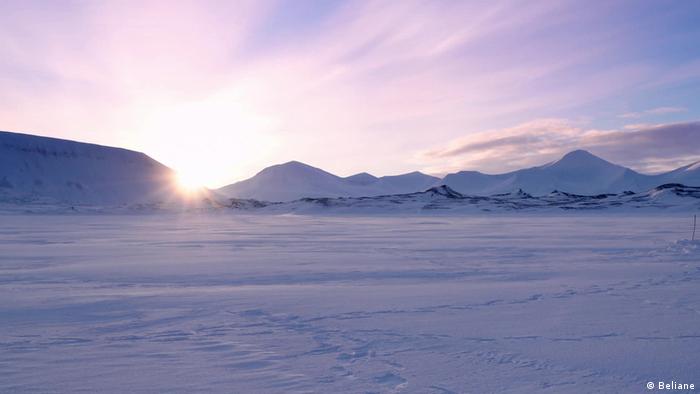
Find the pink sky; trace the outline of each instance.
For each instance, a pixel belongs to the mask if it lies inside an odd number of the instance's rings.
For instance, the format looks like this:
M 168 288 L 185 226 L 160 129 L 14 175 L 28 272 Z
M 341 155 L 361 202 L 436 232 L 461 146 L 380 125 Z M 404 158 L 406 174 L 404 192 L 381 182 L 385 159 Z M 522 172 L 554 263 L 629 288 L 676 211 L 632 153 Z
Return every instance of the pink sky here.
M 365 170 L 380 175 L 420 170 L 437 173 L 469 168 L 497 173 L 517 166 L 539 164 L 583 144 L 624 164 L 643 170 L 661 170 L 700 156 L 680 140 L 699 137 L 700 52 L 697 48 L 699 6 L 692 2 L 659 5 L 630 2 L 599 2 L 594 8 L 578 2 L 332 1 L 246 1 L 224 2 L 186 1 L 41 2 L 5 1 L 0 20 L 0 129 L 120 146 L 145 152 L 154 158 L 213 187 L 245 178 L 268 165 L 296 159 L 345 176 Z M 639 145 L 669 142 L 666 150 L 641 149 L 646 155 L 631 155 L 618 145 L 626 139 L 591 140 L 593 134 L 642 133 L 654 128 L 657 132 L 635 135 Z M 496 142 L 515 134 L 521 142 L 512 146 Z M 547 142 L 528 145 L 529 138 Z

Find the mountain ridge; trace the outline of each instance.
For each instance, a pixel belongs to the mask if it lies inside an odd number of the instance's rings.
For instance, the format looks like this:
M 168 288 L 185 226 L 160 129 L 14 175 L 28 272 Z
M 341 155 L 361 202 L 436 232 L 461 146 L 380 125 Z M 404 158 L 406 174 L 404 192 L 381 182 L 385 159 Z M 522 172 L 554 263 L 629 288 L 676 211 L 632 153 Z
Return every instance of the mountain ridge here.
M 464 195 L 445 185 L 437 186 L 421 192 L 370 197 L 304 198 L 287 202 L 263 202 L 255 200 L 244 200 L 232 199 L 222 207 L 236 210 L 274 214 L 299 213 L 365 214 L 369 213 L 378 214 L 448 214 L 498 212 L 529 212 L 598 211 L 615 212 L 636 211 L 641 209 L 649 211 L 668 210 L 680 212 L 695 211 L 700 209 L 700 187 L 693 187 L 672 183 L 658 186 L 639 193 L 627 192 L 618 194 L 580 195 L 559 191 L 553 191 L 543 196 L 533 196 L 522 191 L 488 196 Z
M 179 197 L 179 192 L 174 171 L 144 153 L 127 149 L 28 134 L 0 131 L 0 198 L 7 201 L 32 201 L 41 200 L 79 204 L 104 204 L 113 205 L 171 201 Z
M 366 197 L 405 194 L 424 191 L 433 187 L 445 185 L 455 192 L 463 195 L 484 196 L 520 193 L 541 197 L 555 190 L 577 195 L 618 194 L 627 191 L 639 192 L 665 184 L 680 184 L 700 187 L 700 160 L 661 174 L 647 175 L 605 160 L 587 151 L 578 149 L 567 153 L 559 159 L 542 165 L 499 174 L 490 175 L 475 171 L 464 171 L 448 174 L 442 179 L 416 171 L 403 174 L 377 177 L 366 172 L 342 177 L 299 161 L 291 161 L 264 168 L 251 178 L 221 188 L 214 192 L 198 193 L 197 197 L 253 199 L 263 201 L 291 201 L 303 198 Z M 43 199 L 72 203 L 101 204 L 127 204 L 168 201 L 182 197 L 182 189 L 177 187 L 174 171 L 144 153 L 121 148 L 21 133 L 0 131 L 0 200 L 21 202 Z
M 341 177 L 318 168 L 298 161 L 292 161 L 264 168 L 252 177 L 217 189 L 217 192 L 229 197 L 267 201 L 289 201 L 306 198 L 360 197 L 407 193 L 426 189 L 436 183 L 441 179 L 416 171 L 405 174 L 377 177 L 365 172 L 356 174 L 346 177 Z
M 425 190 L 433 186 L 446 185 L 461 194 L 485 196 L 512 193 L 520 191 L 534 195 L 545 195 L 555 190 L 559 190 L 578 195 L 595 195 L 628 191 L 642 191 L 666 183 L 678 183 L 692 185 L 700 185 L 700 165 L 694 163 L 662 174 L 650 175 L 643 174 L 626 167 L 613 163 L 582 149 L 577 149 L 567 153 L 557 160 L 541 165 L 499 174 L 487 174 L 477 171 L 464 171 L 448 174 L 441 179 L 416 171 L 395 176 L 377 177 L 365 172 L 356 174 L 343 178 L 334 176 L 335 187 L 310 190 L 297 189 L 293 192 L 275 192 L 275 185 L 264 185 L 264 192 L 248 189 L 240 193 L 240 182 L 218 189 L 224 195 L 229 197 L 248 198 L 271 201 L 290 201 L 303 197 L 350 197 L 401 194 Z M 253 182 L 256 176 L 241 182 Z M 343 186 L 343 182 L 351 183 L 350 187 Z M 277 165 L 284 166 L 298 161 Z M 289 173 L 292 177 L 300 175 Z

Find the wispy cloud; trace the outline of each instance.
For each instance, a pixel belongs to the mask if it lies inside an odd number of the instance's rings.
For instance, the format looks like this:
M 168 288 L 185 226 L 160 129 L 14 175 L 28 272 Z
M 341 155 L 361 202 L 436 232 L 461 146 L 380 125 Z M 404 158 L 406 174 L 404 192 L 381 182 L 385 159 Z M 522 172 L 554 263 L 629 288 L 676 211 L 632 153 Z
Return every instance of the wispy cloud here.
M 534 118 L 589 116 L 601 111 L 599 103 L 612 97 L 628 100 L 697 78 L 697 58 L 666 56 L 650 63 L 646 54 L 667 43 L 695 42 L 682 35 L 653 35 L 654 40 L 644 39 L 657 27 L 673 27 L 686 13 L 659 14 L 656 4 L 635 5 L 638 15 L 629 19 L 629 4 L 613 2 L 598 5 L 595 10 L 582 3 L 555 1 L 452 2 L 400 1 L 206 1 L 32 2 L 8 0 L 0 16 L 0 128 L 40 133 L 143 150 L 176 169 L 198 172 L 211 187 L 245 177 L 272 163 L 296 159 L 313 163 L 343 175 L 366 170 L 379 174 L 410 171 L 423 163 L 408 153 L 460 136 L 466 130 L 488 130 Z M 561 138 L 570 122 L 551 119 L 528 126 L 543 130 L 538 134 L 502 136 L 514 146 Z M 495 172 L 517 165 L 514 161 L 490 166 Z M 489 150 L 484 146 L 460 153 L 472 155 Z
M 683 107 L 659 107 L 639 112 L 630 112 L 619 115 L 620 118 L 639 118 L 652 115 L 660 115 L 685 112 L 688 110 Z
M 432 163 L 429 167 L 429 171 L 440 173 L 462 170 L 478 170 L 486 172 L 497 172 L 539 165 L 558 158 L 567 152 L 576 149 L 586 149 L 611 161 L 645 172 L 655 172 L 668 170 L 700 160 L 700 122 L 694 122 L 654 125 L 641 125 L 636 128 L 629 128 L 622 130 L 598 130 L 584 127 L 564 119 L 540 119 L 509 128 L 472 134 L 452 142 L 445 147 L 423 152 L 423 157 Z

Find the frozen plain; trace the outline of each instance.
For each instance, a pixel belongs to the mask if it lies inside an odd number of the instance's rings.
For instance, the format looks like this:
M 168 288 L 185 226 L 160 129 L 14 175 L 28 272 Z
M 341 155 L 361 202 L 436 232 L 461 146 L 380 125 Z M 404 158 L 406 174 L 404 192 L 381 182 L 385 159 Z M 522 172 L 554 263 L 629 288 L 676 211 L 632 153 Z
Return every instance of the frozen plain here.
M 700 243 L 691 243 L 688 214 L 503 214 L 448 217 L 444 216 L 383 217 L 205 214 L 86 215 L 1 215 L 0 225 L 0 393 L 197 393 L 201 392 L 246 393 L 309 392 L 391 393 L 645 392 L 648 380 L 700 384 Z

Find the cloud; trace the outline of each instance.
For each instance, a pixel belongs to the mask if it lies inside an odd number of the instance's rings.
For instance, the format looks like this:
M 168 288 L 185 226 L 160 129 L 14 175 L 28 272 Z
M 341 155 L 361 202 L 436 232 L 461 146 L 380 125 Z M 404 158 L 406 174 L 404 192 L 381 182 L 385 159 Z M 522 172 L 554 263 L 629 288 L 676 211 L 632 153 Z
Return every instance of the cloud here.
M 411 171 L 423 162 L 406 154 L 460 136 L 466 128 L 485 130 L 522 119 L 571 115 L 583 106 L 588 110 L 611 97 L 640 97 L 640 86 L 652 80 L 664 86 L 698 77 L 696 64 L 670 55 L 652 63 L 637 54 L 652 45 L 685 43 L 689 39 L 676 35 L 654 36 L 654 40 L 639 39 L 653 30 L 647 23 L 674 26 L 672 14 L 657 21 L 653 3 L 640 18 L 629 19 L 625 3 L 609 3 L 594 10 L 582 3 L 554 1 L 531 2 L 519 0 L 499 2 L 363 1 L 337 2 L 269 0 L 207 1 L 32 2 L 7 0 L 0 15 L 0 116 L 3 128 L 143 150 L 176 170 L 194 167 L 211 187 L 246 177 L 267 165 L 295 159 L 312 162 L 340 175 L 369 170 L 377 174 Z M 543 130 L 521 136 L 518 130 L 460 154 L 473 156 L 505 145 L 546 145 L 553 138 L 564 138 L 570 122 L 551 119 L 526 126 Z M 521 163 L 508 161 L 503 168 Z M 549 129 L 559 131 L 550 139 Z
M 576 149 L 585 149 L 610 161 L 644 172 L 658 172 L 668 170 L 700 160 L 700 121 L 654 125 L 641 125 L 620 130 L 598 130 L 583 127 L 565 119 L 539 119 L 509 128 L 476 133 L 454 141 L 445 147 L 423 152 L 422 157 L 431 162 L 428 171 L 439 173 L 449 172 L 457 170 L 478 170 L 486 172 L 503 172 L 520 168 L 540 165 L 558 158 L 569 151 Z
M 659 107 L 639 112 L 633 112 L 625 113 L 618 116 L 621 118 L 638 118 L 653 115 L 661 115 L 674 113 L 678 113 L 687 111 L 687 109 L 683 107 Z

